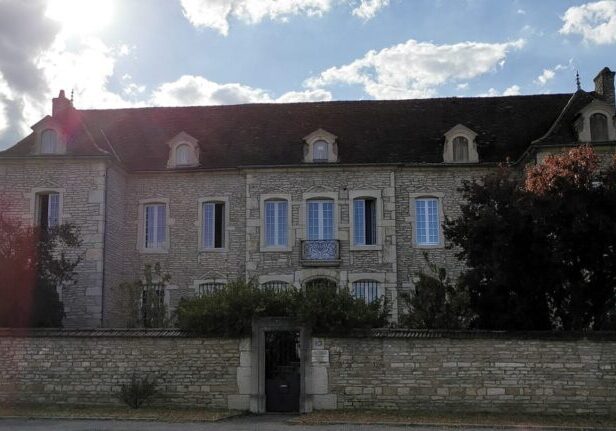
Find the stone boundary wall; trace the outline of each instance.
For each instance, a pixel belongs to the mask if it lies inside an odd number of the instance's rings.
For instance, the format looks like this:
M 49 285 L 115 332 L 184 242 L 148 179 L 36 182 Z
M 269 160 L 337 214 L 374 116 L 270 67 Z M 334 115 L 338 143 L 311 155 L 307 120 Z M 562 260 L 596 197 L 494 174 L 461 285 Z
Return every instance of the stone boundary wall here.
M 616 414 L 616 339 L 612 333 L 567 334 L 551 333 L 489 333 L 417 331 L 376 331 L 371 337 L 353 339 L 345 338 L 313 339 L 313 374 L 326 377 L 321 383 L 315 382 L 321 394 L 314 397 L 331 408 L 346 409 L 372 408 L 426 410 L 499 411 L 559 414 Z M 328 363 L 314 361 L 314 342 L 329 353 Z
M 153 399 L 155 405 L 196 405 L 209 408 L 225 409 L 234 407 L 238 392 L 236 371 L 240 361 L 240 339 L 195 338 L 174 330 L 0 330 L 0 403 L 12 403 L 122 404 L 118 397 L 121 385 L 130 381 L 132 374 L 143 376 L 150 374 L 158 377 L 160 394 Z

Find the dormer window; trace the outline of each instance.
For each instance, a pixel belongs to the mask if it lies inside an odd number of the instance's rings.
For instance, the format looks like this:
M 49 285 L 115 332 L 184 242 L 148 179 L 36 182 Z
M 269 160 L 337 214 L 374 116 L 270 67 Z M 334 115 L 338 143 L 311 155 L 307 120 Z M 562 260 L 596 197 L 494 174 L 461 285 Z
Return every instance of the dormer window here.
M 304 163 L 334 163 L 338 161 L 338 146 L 336 140 L 336 136 L 322 129 L 319 129 L 304 138 Z
M 468 139 L 462 136 L 456 136 L 453 141 L 453 162 L 469 162 L 469 153 L 468 149 L 469 146 Z
M 185 132 L 181 132 L 166 143 L 168 144 L 170 150 L 167 166 L 169 168 L 182 168 L 198 166 L 199 162 L 199 146 L 197 140 Z
M 313 143 L 313 162 L 328 162 L 328 142 L 321 140 Z
M 443 162 L 448 163 L 477 163 L 479 160 L 476 141 L 477 133 L 462 124 L 458 124 L 444 134 L 445 137 L 445 141 L 443 149 Z
M 41 139 L 40 154 L 54 154 L 58 153 L 58 136 L 56 131 L 52 129 L 45 129 L 41 134 Z
M 175 153 L 176 151 L 176 166 L 183 166 L 192 164 L 191 161 L 191 154 L 190 154 L 192 150 L 188 144 L 181 144 L 176 147 Z
M 607 116 L 601 113 L 595 113 L 590 116 L 590 129 L 591 141 L 596 142 L 608 141 L 608 121 Z

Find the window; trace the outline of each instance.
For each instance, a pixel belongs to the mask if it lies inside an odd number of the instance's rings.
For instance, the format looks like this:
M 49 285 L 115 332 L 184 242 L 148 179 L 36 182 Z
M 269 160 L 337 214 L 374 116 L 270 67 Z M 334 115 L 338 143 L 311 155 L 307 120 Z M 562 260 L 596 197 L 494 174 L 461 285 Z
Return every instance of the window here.
M 421 198 L 415 200 L 416 220 L 416 241 L 417 245 L 439 245 L 439 210 L 438 212 L 439 200 L 436 198 Z
M 334 239 L 334 202 L 331 200 L 312 200 L 307 202 L 308 234 L 308 240 L 330 240 Z
M 202 247 L 205 249 L 221 249 L 225 247 L 225 204 L 222 202 L 204 202 L 202 209 Z
M 591 141 L 608 141 L 608 125 L 607 116 L 603 114 L 599 113 L 591 114 L 590 121 L 590 127 Z
M 328 142 L 321 140 L 313 143 L 313 162 L 328 162 Z
M 261 284 L 261 288 L 264 290 L 271 290 L 277 292 L 281 292 L 289 290 L 291 286 L 290 284 L 284 281 L 280 281 L 276 280 L 277 281 L 271 281 Z
M 465 162 L 469 161 L 469 147 L 467 138 L 462 136 L 458 136 L 453 139 L 453 162 Z
M 191 151 L 191 147 L 187 144 L 181 144 L 177 146 L 175 151 L 176 165 L 180 166 L 181 165 L 190 165 L 192 162 Z
M 145 249 L 158 249 L 163 248 L 166 242 L 166 231 L 167 227 L 166 214 L 166 204 L 148 204 L 144 206 L 145 222 Z
M 53 154 L 57 152 L 58 140 L 56 131 L 51 129 L 47 129 L 42 132 L 41 137 L 41 151 L 40 149 L 41 154 Z
M 288 228 L 287 224 L 288 218 L 288 203 L 284 200 L 269 200 L 265 202 L 265 242 L 267 247 L 287 246 L 288 242 Z
M 372 245 L 376 244 L 376 199 L 361 199 L 356 199 L 353 201 L 354 233 L 354 245 Z
M 52 192 L 48 193 L 41 193 L 37 195 L 37 219 L 38 225 L 43 229 L 53 228 L 59 224 L 60 210 L 60 195 L 56 192 Z
M 226 283 L 218 282 L 208 282 L 204 283 L 199 283 L 198 288 L 197 294 L 200 296 L 208 295 L 212 295 L 224 289 Z
M 373 280 L 361 280 L 352 283 L 352 296 L 357 299 L 361 299 L 368 303 L 370 303 L 378 299 L 378 282 Z

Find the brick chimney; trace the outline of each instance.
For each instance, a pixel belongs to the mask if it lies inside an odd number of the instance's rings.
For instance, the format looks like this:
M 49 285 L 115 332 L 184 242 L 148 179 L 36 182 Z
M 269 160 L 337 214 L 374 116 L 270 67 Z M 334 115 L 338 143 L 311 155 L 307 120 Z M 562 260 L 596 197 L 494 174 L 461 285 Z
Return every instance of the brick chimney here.
M 615 72 L 611 71 L 608 67 L 604 67 L 594 79 L 595 87 L 595 92 L 599 95 L 603 97 L 606 102 L 615 107 L 616 103 L 614 80 Z
M 52 117 L 56 117 L 64 113 L 69 109 L 72 108 L 72 101 L 66 98 L 64 90 L 60 90 L 59 96 L 52 99 Z M 613 81 L 613 74 L 612 76 L 612 83 Z

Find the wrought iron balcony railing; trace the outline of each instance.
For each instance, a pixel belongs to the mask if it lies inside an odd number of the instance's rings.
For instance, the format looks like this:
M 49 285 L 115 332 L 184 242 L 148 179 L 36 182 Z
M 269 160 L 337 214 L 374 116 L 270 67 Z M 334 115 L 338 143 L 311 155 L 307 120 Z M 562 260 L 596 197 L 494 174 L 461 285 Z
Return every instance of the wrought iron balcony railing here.
M 337 240 L 304 240 L 302 243 L 302 264 L 305 266 L 336 266 L 340 264 L 340 242 Z

